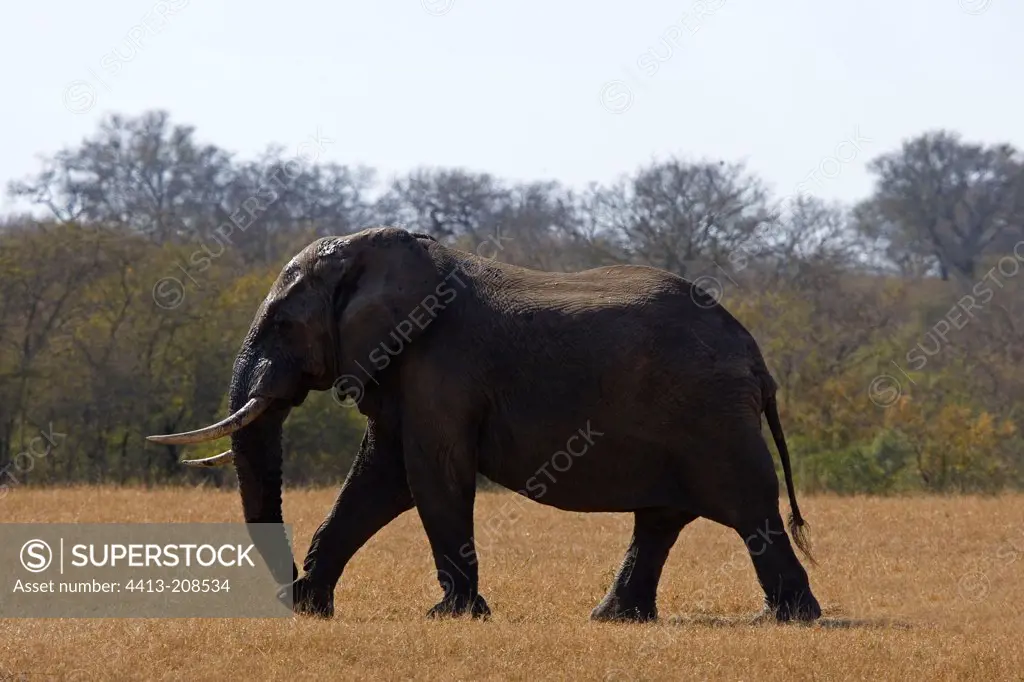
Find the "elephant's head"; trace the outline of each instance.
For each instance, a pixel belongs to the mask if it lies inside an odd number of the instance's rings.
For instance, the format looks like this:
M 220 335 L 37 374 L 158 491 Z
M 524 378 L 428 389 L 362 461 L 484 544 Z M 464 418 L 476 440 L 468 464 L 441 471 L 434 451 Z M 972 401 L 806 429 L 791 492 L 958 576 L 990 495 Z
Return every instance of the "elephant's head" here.
M 232 447 L 227 453 L 198 462 L 205 465 L 235 462 L 246 523 L 277 524 L 274 534 L 259 533 L 253 539 L 280 584 L 292 581 L 298 575 L 282 527 L 282 425 L 291 408 L 302 403 L 310 390 L 330 390 L 338 377 L 352 375 L 365 377 L 379 366 L 368 359 L 398 328 L 406 332 L 401 338 L 411 341 L 424 327 L 402 324 L 412 311 L 434 292 L 442 278 L 428 251 L 429 238 L 394 228 L 376 228 L 345 237 L 325 237 L 308 246 L 285 266 L 255 316 L 234 363 L 230 392 L 230 416 L 218 423 L 192 432 L 148 437 L 155 443 L 190 444 L 231 435 Z M 287 556 L 286 565 L 270 560 Z

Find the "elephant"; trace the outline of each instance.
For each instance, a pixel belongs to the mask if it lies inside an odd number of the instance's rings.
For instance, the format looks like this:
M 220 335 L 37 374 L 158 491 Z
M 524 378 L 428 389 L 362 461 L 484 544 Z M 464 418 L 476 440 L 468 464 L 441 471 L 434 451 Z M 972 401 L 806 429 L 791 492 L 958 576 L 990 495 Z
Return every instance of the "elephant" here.
M 656 593 L 665 560 L 683 527 L 701 517 L 731 528 L 744 540 L 765 598 L 758 618 L 812 622 L 822 613 L 789 537 L 813 564 L 794 488 L 792 471 L 778 411 L 776 388 L 754 337 L 709 293 L 678 275 L 643 265 L 614 265 L 572 273 L 542 272 L 453 249 L 428 236 L 396 227 L 375 227 L 348 235 L 315 240 L 286 264 L 259 308 L 233 365 L 227 419 L 196 431 L 148 437 L 157 443 L 186 444 L 231 436 L 231 449 L 198 465 L 234 463 L 246 524 L 278 524 L 280 532 L 254 536 L 258 552 L 286 551 L 290 564 L 270 568 L 296 613 L 333 618 L 335 588 L 348 561 L 378 530 L 414 507 L 425 529 L 444 596 L 427 615 L 487 617 L 491 611 L 480 590 L 474 534 L 474 505 L 478 474 L 535 502 L 574 512 L 633 513 L 633 535 L 611 587 L 590 615 L 598 621 L 645 621 L 657 618 Z M 355 401 L 367 424 L 358 453 L 333 507 L 312 538 L 300 578 L 282 523 L 282 424 L 311 391 L 331 391 Z M 791 512 L 786 525 L 780 514 L 778 475 L 761 425 L 763 413 L 781 459 Z

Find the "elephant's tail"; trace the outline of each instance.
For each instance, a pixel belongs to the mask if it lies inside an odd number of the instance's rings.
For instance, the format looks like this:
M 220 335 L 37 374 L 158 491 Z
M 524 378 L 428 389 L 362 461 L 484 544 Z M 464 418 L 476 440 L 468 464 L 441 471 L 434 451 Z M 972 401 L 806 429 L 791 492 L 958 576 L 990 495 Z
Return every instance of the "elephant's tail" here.
M 812 564 L 816 564 L 811 552 L 810 541 L 806 533 L 807 525 L 800 512 L 796 497 L 790 458 L 778 412 L 776 396 L 772 394 L 766 401 L 764 411 L 768 425 L 780 456 L 791 509 L 788 521 L 789 531 L 796 545 Z

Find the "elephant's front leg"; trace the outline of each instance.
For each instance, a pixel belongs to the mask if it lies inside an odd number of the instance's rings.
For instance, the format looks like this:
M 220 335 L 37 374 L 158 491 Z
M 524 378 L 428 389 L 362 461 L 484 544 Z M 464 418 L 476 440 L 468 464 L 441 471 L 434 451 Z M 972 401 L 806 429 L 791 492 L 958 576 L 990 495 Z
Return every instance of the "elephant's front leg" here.
M 293 589 L 294 608 L 296 612 L 329 617 L 333 615 L 333 595 L 335 587 L 347 562 L 374 534 L 398 516 L 414 505 L 408 485 L 401 449 L 401 435 L 398 428 L 382 429 L 369 420 L 358 455 L 331 511 L 315 533 L 304 561 L 305 575 L 296 582 Z
M 404 445 L 409 485 L 431 547 L 439 582 L 444 592 L 443 599 L 428 612 L 429 617 L 459 616 L 468 613 L 475 617 L 487 617 L 490 613 L 488 605 L 478 590 L 478 567 L 473 534 L 473 514 L 476 480 L 476 462 L 465 443 L 444 443 L 437 440 L 437 436 L 420 437 L 407 430 Z

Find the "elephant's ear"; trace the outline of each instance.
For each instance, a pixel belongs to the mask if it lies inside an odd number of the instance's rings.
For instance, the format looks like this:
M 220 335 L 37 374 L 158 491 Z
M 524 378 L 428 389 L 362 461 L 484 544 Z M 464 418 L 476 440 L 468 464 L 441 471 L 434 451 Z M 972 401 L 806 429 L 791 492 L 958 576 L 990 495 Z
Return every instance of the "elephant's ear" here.
M 404 230 L 388 229 L 361 243 L 353 249 L 346 267 L 346 275 L 339 284 L 335 296 L 341 358 L 340 374 L 353 376 L 363 383 L 395 362 L 407 346 L 430 325 L 432 319 L 426 312 L 432 301 L 431 297 L 442 280 L 437 268 L 423 242 Z

